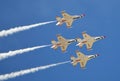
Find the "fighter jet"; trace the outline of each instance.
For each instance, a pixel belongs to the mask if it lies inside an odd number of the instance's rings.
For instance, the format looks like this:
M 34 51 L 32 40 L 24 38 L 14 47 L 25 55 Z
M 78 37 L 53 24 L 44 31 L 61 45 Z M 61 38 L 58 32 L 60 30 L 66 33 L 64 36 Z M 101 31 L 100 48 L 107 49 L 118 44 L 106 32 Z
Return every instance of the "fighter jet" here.
M 68 29 L 69 28 L 70 28 L 74 20 L 82 18 L 86 15 L 85 14 L 77 15 L 72 16 L 67 13 L 64 11 L 62 11 L 62 14 L 63 18 L 61 18 L 57 16 L 56 19 L 58 21 L 56 25 L 60 25 L 59 26 L 63 24 L 64 23 L 66 23 Z
M 72 42 L 77 42 L 77 39 L 66 39 L 60 35 L 57 35 L 58 42 L 57 42 L 54 40 L 51 41 L 52 45 L 52 47 L 50 48 L 57 49 L 59 47 L 61 47 L 62 52 L 65 52 L 69 44 L 74 43 Z
M 85 69 L 87 61 L 97 57 L 98 55 L 99 57 L 99 54 L 91 55 L 85 55 L 77 50 L 76 53 L 78 57 L 76 58 L 73 56 L 71 56 L 71 62 L 73 66 L 76 66 L 78 62 L 79 64 L 80 62 L 80 67 L 83 69 Z
M 93 37 L 89 35 L 85 32 L 82 33 L 84 39 L 79 39 L 81 38 L 77 39 L 78 44 L 75 46 L 79 46 L 81 49 L 83 45 L 86 44 L 87 50 L 91 50 L 91 49 L 93 45 L 93 43 L 97 41 L 105 38 L 105 36 L 103 36 Z

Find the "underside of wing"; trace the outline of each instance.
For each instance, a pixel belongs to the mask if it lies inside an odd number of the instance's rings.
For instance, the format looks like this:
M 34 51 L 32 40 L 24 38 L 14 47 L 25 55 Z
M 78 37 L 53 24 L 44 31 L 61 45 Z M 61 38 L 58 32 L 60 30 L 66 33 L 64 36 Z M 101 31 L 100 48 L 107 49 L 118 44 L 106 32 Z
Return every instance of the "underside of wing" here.
M 85 61 L 81 61 L 80 64 L 81 68 L 85 68 L 87 61 L 88 60 L 83 60 Z
M 59 42 L 65 42 L 67 40 L 65 38 L 60 35 L 57 35 L 57 38 Z
M 67 19 L 65 20 L 70 19 L 73 17 L 64 11 L 62 11 L 62 14 L 63 18 Z
M 91 42 L 87 42 L 86 45 L 87 49 L 90 50 L 92 48 L 93 44 L 92 40 Z
M 74 68 L 76 65 L 76 63 L 73 63 Z
M 66 24 L 68 28 L 70 28 L 73 22 L 73 19 L 68 19 L 67 21 L 66 19 Z
M 85 55 L 77 50 L 76 53 L 79 58 L 81 58 L 85 57 Z
M 82 33 L 84 39 L 88 39 L 92 37 L 85 32 Z
M 61 49 L 64 53 L 65 52 L 68 46 L 68 43 L 66 39 L 60 35 L 57 35 L 58 40 L 61 44 Z
M 67 44 L 63 45 L 61 47 L 62 52 L 65 52 L 68 46 Z

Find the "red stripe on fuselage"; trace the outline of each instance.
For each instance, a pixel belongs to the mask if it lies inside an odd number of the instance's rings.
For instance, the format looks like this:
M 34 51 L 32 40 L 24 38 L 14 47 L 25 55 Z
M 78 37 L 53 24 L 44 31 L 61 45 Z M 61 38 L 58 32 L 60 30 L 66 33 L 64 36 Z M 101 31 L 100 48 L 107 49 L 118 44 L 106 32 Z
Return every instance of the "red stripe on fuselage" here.
M 62 22 L 65 22 L 67 20 L 62 20 Z
M 75 61 L 78 62 L 81 60 L 79 59 L 77 60 Z
M 84 41 L 81 43 L 86 43 L 88 41 Z
M 60 46 L 61 44 L 62 43 L 58 43 L 57 46 Z

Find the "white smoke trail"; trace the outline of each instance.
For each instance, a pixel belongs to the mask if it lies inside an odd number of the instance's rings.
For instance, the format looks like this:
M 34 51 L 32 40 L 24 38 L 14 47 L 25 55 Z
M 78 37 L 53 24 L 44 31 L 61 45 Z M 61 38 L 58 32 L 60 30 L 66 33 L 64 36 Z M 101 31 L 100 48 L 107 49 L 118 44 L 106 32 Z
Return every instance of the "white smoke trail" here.
M 44 66 L 37 67 L 29 69 L 19 71 L 10 73 L 8 74 L 0 75 L 0 81 L 6 80 L 12 78 L 13 78 L 27 74 L 37 72 L 37 71 L 46 69 L 52 67 L 57 66 L 63 64 L 69 63 L 71 61 L 65 61 L 67 62 L 62 62 L 54 64 L 52 64 Z
M 34 24 L 26 26 L 22 26 L 13 28 L 6 30 L 4 30 L 0 31 L 0 37 L 8 36 L 9 35 L 22 31 L 26 30 L 37 27 L 43 25 L 55 22 L 57 21 L 48 21 L 50 22 L 46 22 Z
M 21 49 L 13 51 L 10 51 L 6 53 L 0 53 L 0 60 L 2 60 L 9 57 L 17 55 L 22 54 L 26 52 L 29 52 L 37 49 L 46 47 L 51 46 L 51 44 L 49 45 L 44 45 L 32 47 Z

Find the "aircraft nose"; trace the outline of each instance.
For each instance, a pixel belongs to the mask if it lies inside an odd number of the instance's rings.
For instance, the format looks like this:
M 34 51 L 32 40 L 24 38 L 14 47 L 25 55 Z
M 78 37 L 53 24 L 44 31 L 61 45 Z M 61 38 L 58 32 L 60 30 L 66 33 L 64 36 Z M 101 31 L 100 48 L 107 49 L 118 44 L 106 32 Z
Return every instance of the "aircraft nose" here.
M 85 14 L 81 14 L 80 16 L 81 18 L 85 16 Z
M 102 36 L 103 39 L 107 37 L 106 36 Z
M 105 38 L 106 38 L 106 36 L 102 36 Z
M 85 14 L 82 15 L 85 16 Z
M 96 54 L 96 56 L 101 56 L 98 54 Z

